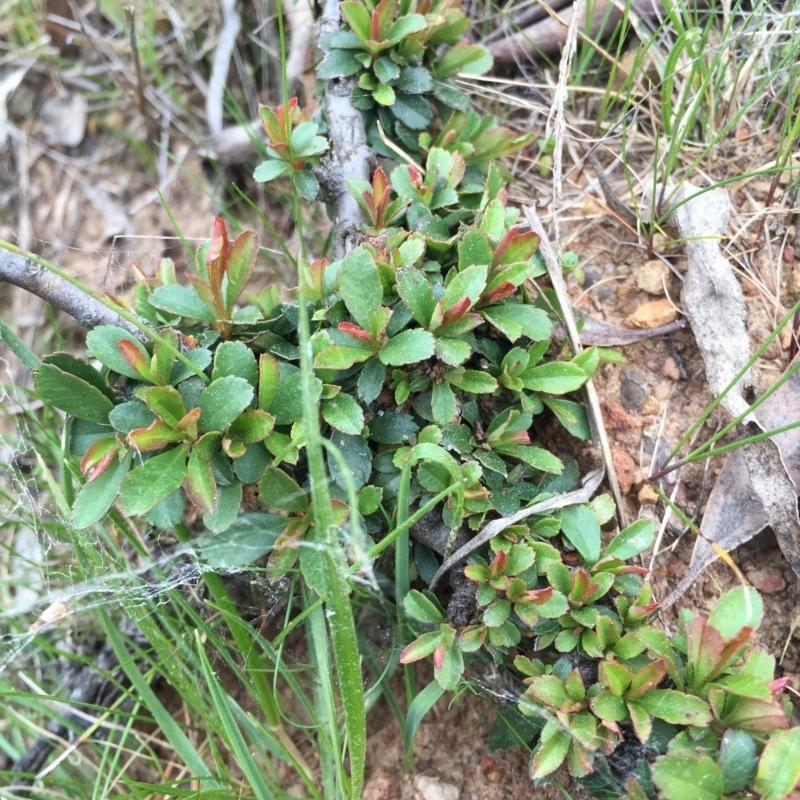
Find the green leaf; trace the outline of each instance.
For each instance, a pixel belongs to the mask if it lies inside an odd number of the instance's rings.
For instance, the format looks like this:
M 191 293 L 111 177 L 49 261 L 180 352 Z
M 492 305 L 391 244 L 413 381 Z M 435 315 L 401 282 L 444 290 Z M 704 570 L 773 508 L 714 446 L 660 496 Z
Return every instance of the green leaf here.
M 310 121 L 299 123 L 292 131 L 291 136 L 291 142 L 293 151 L 295 158 L 315 155 L 327 149 L 327 144 L 324 138 L 318 136 L 319 126 L 316 122 Z
M 118 490 L 129 470 L 133 454 L 129 452 L 124 459 L 102 473 L 94 480 L 85 484 L 80 490 L 75 498 L 72 509 L 72 522 L 76 529 L 81 530 L 89 527 L 102 519 L 118 496 Z
M 404 648 L 401 653 L 399 658 L 400 664 L 406 664 L 415 662 L 432 654 L 439 645 L 442 633 L 438 630 L 424 633 Z
M 456 398 L 448 383 L 435 383 L 432 388 L 431 405 L 434 419 L 438 424 L 443 425 L 447 424 L 453 421 L 456 415 Z
M 237 437 L 245 444 L 250 444 L 262 441 L 271 433 L 274 427 L 274 417 L 261 409 L 244 410 L 234 421 L 229 428 L 230 435 Z
M 385 35 L 386 40 L 394 44 L 415 33 L 425 30 L 427 24 L 425 17 L 421 14 L 414 13 L 405 15 L 400 17 L 392 23 Z
M 554 414 L 558 420 L 571 435 L 583 441 L 588 441 L 591 437 L 591 432 L 585 408 L 579 403 L 558 397 L 542 397 L 542 401 Z
M 127 514 L 140 515 L 144 514 L 169 495 L 176 491 L 183 483 L 186 472 L 186 464 L 187 446 L 183 445 L 157 455 L 151 456 L 142 464 L 131 470 L 121 485 L 120 494 L 120 503 Z
M 707 703 L 700 698 L 671 689 L 652 689 L 636 701 L 642 708 L 652 715 L 672 724 L 702 727 L 710 723 L 712 716 Z
M 360 345 L 354 344 L 353 346 L 333 345 L 320 350 L 316 355 L 314 361 L 314 368 L 319 369 L 349 370 L 353 365 L 369 360 L 374 354 L 374 350 L 367 345 Z
M 259 483 L 259 498 L 262 506 L 268 509 L 275 509 L 292 514 L 304 513 L 308 509 L 309 501 L 308 496 L 294 480 L 281 469 L 271 467 L 266 470 Z
M 573 545 L 587 565 L 592 565 L 599 559 L 601 544 L 601 532 L 596 518 L 589 508 L 584 505 L 578 505 L 564 508 L 561 515 L 562 532 L 566 539 Z
M 627 561 L 638 555 L 648 548 L 654 539 L 654 525 L 651 520 L 639 519 L 620 532 L 609 544 L 604 553 L 604 557 L 614 557 Z
M 723 735 L 720 746 L 719 761 L 723 776 L 726 793 L 736 793 L 743 790 L 756 773 L 758 761 L 755 740 L 743 730 L 729 729 Z M 796 759 L 800 754 L 794 754 Z
M 566 362 L 551 362 L 525 370 L 520 376 L 527 390 L 555 394 L 562 394 L 574 391 L 581 387 L 588 379 L 586 373 L 574 364 Z
M 401 73 L 400 67 L 387 56 L 382 56 L 374 61 L 373 68 L 375 75 L 381 83 L 386 84 L 390 83 L 398 78 Z
M 61 369 L 50 363 L 42 363 L 34 376 L 34 383 L 36 390 L 45 401 L 77 418 L 101 424 L 109 424 L 109 413 L 115 405 L 105 393 L 82 378 Z
M 382 487 L 372 486 L 364 486 L 359 490 L 358 499 L 358 510 L 362 515 L 367 516 L 376 512 L 380 507 L 383 497 L 383 491 Z
M 133 400 L 116 405 L 109 415 L 109 421 L 114 429 L 124 434 L 128 434 L 135 429 L 149 426 L 155 419 L 153 413 L 149 410 L 145 404 L 137 400 Z
M 493 250 L 486 235 L 476 230 L 467 230 L 459 242 L 458 247 L 458 270 L 464 270 L 473 265 L 484 265 L 488 267 L 492 265 L 493 261 Z
M 757 629 L 763 618 L 763 603 L 757 590 L 752 587 L 737 586 L 724 594 L 717 602 L 715 607 L 709 616 L 708 623 L 718 630 L 725 640 L 731 639 L 738 634 L 743 627 L 748 626 Z
M 386 367 L 376 358 L 367 360 L 359 373 L 357 384 L 358 397 L 367 405 L 371 404 L 380 394 L 383 389 L 386 376 Z
M 566 757 L 571 740 L 569 733 L 565 730 L 555 720 L 549 720 L 542 731 L 538 748 L 535 752 L 530 765 L 530 775 L 533 780 L 545 777 L 556 771 Z
M 552 324 L 546 313 L 541 309 L 519 303 L 507 302 L 481 309 L 483 316 L 513 343 L 523 335 L 533 341 L 544 341 L 550 338 L 552 330 Z M 585 382 L 586 375 L 581 371 L 581 375 Z M 526 385 L 526 388 L 533 388 Z
M 302 380 L 300 372 L 294 372 L 290 374 L 282 374 L 278 390 L 274 401 L 271 407 L 275 416 L 276 425 L 288 425 L 302 419 L 302 401 L 301 386 Z M 313 382 L 312 391 L 316 401 L 318 402 L 322 392 L 322 382 L 316 377 Z
M 626 721 L 629 715 L 627 706 L 625 700 L 620 696 L 612 694 L 609 690 L 603 690 L 591 700 L 591 709 L 600 719 L 613 722 L 622 722 Z
M 216 507 L 212 513 L 204 513 L 203 522 L 206 528 L 213 533 L 217 534 L 227 531 L 237 520 L 242 503 L 243 486 L 238 482 L 228 486 L 222 486 L 217 489 L 218 495 Z
M 258 512 L 239 515 L 232 524 L 219 533 L 207 522 L 210 533 L 203 534 L 192 543 L 203 562 L 216 570 L 223 571 L 240 569 L 256 562 L 271 550 L 278 535 L 286 527 L 286 518 L 271 514 Z M 214 518 L 223 513 L 226 491 L 235 487 L 224 487 L 221 491 L 219 504 Z
M 154 307 L 171 314 L 207 322 L 214 322 L 216 316 L 214 311 L 200 297 L 194 288 L 177 285 L 166 285 L 156 287 L 149 297 L 149 301 Z
M 472 354 L 472 349 L 469 343 L 461 339 L 449 337 L 437 337 L 435 344 L 435 350 L 436 354 L 443 362 L 449 366 L 458 366 L 465 362 Z
M 755 781 L 755 790 L 763 800 L 778 800 L 791 794 L 800 780 L 800 728 L 795 728 L 775 733 L 771 736 L 760 758 Z
M 202 392 L 199 401 L 200 412 L 199 427 L 202 432 L 226 430 L 242 411 L 248 407 L 254 398 L 254 387 L 244 378 L 233 376 L 225 376 L 212 381 Z
M 86 341 L 87 347 L 94 356 L 113 371 L 130 378 L 141 380 L 141 376 L 126 360 L 119 349 L 118 344 L 122 339 L 128 342 L 141 358 L 150 363 L 150 357 L 142 344 L 123 328 L 113 325 L 102 325 L 94 328 L 87 334 Z
M 217 347 L 214 357 L 214 364 L 211 376 L 212 380 L 227 376 L 236 376 L 244 379 L 254 387 L 258 386 L 258 369 L 254 352 L 242 341 L 227 341 L 222 343 Z
M 466 392 L 473 394 L 482 394 L 494 392 L 498 387 L 498 383 L 494 377 L 483 371 L 466 369 L 458 367 L 445 373 L 445 379 L 452 384 Z
M 482 75 L 492 68 L 493 59 L 489 51 L 481 45 L 459 43 L 449 49 L 436 61 L 435 74 L 439 80 L 447 78 L 459 72 L 472 75 Z
M 319 183 L 317 179 L 311 171 L 307 169 L 300 169 L 295 172 L 292 177 L 294 185 L 301 198 L 307 202 L 311 202 L 316 199 L 319 192 Z
M 404 412 L 390 412 L 375 417 L 369 424 L 369 437 L 372 441 L 383 444 L 399 444 L 414 437 L 419 430 L 419 426 L 411 415 Z
M 489 628 L 497 628 L 504 624 L 509 617 L 512 609 L 510 601 L 503 599 L 499 599 L 490 604 L 483 613 L 481 620 L 483 625 Z
M 381 362 L 390 366 L 400 366 L 424 361 L 433 355 L 435 343 L 433 335 L 427 331 L 416 329 L 409 329 L 403 331 L 391 338 L 378 354 Z
M 410 590 L 406 595 L 403 601 L 403 606 L 408 616 L 420 622 L 433 625 L 437 625 L 445 621 L 445 616 L 434 595 L 428 591 L 424 593 L 417 590 Z
M 436 303 L 432 288 L 423 272 L 412 267 L 398 269 L 396 276 L 396 286 L 398 294 L 418 324 L 422 326 L 427 327 L 431 319 Z
M 137 397 L 143 401 L 152 412 L 174 429 L 184 417 L 187 412 L 184 402 L 179 392 L 173 386 L 152 386 L 139 388 L 136 393 Z
M 84 360 L 76 358 L 69 353 L 55 353 L 45 357 L 40 363 L 50 364 L 85 381 L 96 388 L 112 401 L 117 399 L 106 379 L 98 370 Z
M 329 80 L 354 75 L 363 69 L 363 66 L 356 56 L 354 52 L 347 50 L 335 49 L 328 53 L 319 65 L 316 72 L 318 80 Z M 256 180 L 260 180 L 259 178 L 254 176 Z
M 338 284 L 339 292 L 348 310 L 360 327 L 376 335 L 379 331 L 373 331 L 373 314 L 381 307 L 383 299 L 383 289 L 377 267 L 371 254 L 362 246 L 353 251 L 342 261 L 338 276 Z
M 695 756 L 679 754 L 660 757 L 651 767 L 652 777 L 664 800 L 718 800 L 724 792 L 724 782 L 721 770 L 711 757 L 704 755 Z
M 465 311 L 472 307 L 480 298 L 481 294 L 485 288 L 488 274 L 488 268 L 484 263 L 473 266 L 467 267 L 456 274 L 446 287 L 440 303 L 444 312 L 448 311 L 465 298 L 469 298 L 469 305 L 463 310 Z
M 288 163 L 278 158 L 273 157 L 263 161 L 254 169 L 253 178 L 256 182 L 262 183 L 266 183 L 288 173 L 290 168 Z
M 375 102 L 382 106 L 389 107 L 395 103 L 396 97 L 394 89 L 389 85 L 381 83 L 371 92 Z
M 365 42 L 371 38 L 371 27 L 372 15 L 364 3 L 353 0 L 345 0 L 341 5 L 341 12 L 350 27 L 362 43 Z
M 403 68 L 395 85 L 398 90 L 411 94 L 423 94 L 432 90 L 433 86 L 433 80 L 431 75 L 426 68 L 415 66 L 411 66 Z
M 322 406 L 322 415 L 325 421 L 334 428 L 347 434 L 356 435 L 360 433 L 364 426 L 364 412 L 354 397 L 343 391 L 332 398 L 324 402 Z
M 433 112 L 428 102 L 421 97 L 403 92 L 398 92 L 392 110 L 395 117 L 412 131 L 423 130 L 427 129 L 433 118 Z

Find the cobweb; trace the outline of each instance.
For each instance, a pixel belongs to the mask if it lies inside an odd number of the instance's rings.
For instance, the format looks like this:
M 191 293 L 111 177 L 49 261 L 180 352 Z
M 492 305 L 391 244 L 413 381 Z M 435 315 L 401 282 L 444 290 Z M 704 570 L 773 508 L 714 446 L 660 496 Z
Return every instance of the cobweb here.
M 116 543 L 102 521 L 88 531 L 76 532 L 70 526 L 70 507 L 63 481 L 67 469 L 60 462 L 63 439 L 63 416 L 43 406 L 30 391 L 32 375 L 0 340 L 0 594 L 0 694 L 21 692 L 64 699 L 63 714 L 76 708 L 67 670 L 88 657 L 100 671 L 115 670 L 114 663 L 98 659 L 98 650 L 79 644 L 82 636 L 103 636 L 96 622 L 101 611 L 120 621 L 121 629 L 136 631 L 132 618 L 171 613 L 175 592 L 202 606 L 195 593 L 203 591 L 203 574 L 210 572 L 223 576 L 242 614 L 257 629 L 269 622 L 276 629 L 286 612 L 288 581 L 269 582 L 255 563 L 263 550 L 249 557 L 245 549 L 256 544 L 240 543 L 233 559 L 230 544 L 207 532 L 182 545 L 165 532 L 151 530 L 142 522 L 136 523 L 143 547 L 137 552 L 120 536 Z M 148 277 L 154 274 L 161 257 L 173 256 L 180 271 L 183 242 L 176 237 L 120 237 L 106 250 L 65 249 L 56 242 L 39 241 L 37 250 L 63 264 L 73 259 L 88 267 L 80 278 L 99 291 L 129 298 L 133 285 L 132 260 Z M 4 321 L 38 357 L 64 349 L 83 357 L 82 335 L 66 317 L 55 326 L 39 299 L 17 290 L 3 309 Z M 384 659 L 398 648 L 389 611 L 370 603 L 369 618 L 361 620 L 385 649 Z M 96 546 L 109 568 L 88 573 L 78 564 L 75 536 L 83 536 L 83 546 Z M 308 651 L 300 641 L 281 648 L 282 662 L 302 668 L 308 661 Z M 358 573 L 366 595 L 380 596 L 376 577 L 368 567 Z M 25 746 L 31 745 L 37 734 L 24 732 Z M 9 717 L 0 724 L 0 736 L 7 725 Z M 204 240 L 188 242 L 192 248 Z

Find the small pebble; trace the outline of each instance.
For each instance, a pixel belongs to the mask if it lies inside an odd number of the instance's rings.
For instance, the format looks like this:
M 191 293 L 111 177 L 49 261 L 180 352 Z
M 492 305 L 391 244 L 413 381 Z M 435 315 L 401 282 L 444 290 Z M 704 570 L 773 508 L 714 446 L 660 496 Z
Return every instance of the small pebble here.
M 677 363 L 673 357 L 669 356 L 665 360 L 661 371 L 663 376 L 675 381 L 681 380 L 681 374 Z
M 425 775 L 415 775 L 413 779 L 414 787 L 418 793 L 421 800 L 459 800 L 461 792 L 458 786 L 446 782 L 436 777 Z
M 624 495 L 629 493 L 635 481 L 636 473 L 636 465 L 633 459 L 627 451 L 620 447 L 612 447 L 612 459 L 616 472 L 621 492 Z
M 641 505 L 655 505 L 659 500 L 659 496 L 653 488 L 648 483 L 641 487 L 641 488 L 637 494 L 637 499 Z
M 634 268 L 633 273 L 634 279 L 638 288 L 648 294 L 656 296 L 663 296 L 665 293 L 665 287 L 669 279 L 670 269 L 661 259 L 651 259 Z
M 786 587 L 786 582 L 781 571 L 773 567 L 767 567 L 760 569 L 755 569 L 747 572 L 746 577 L 758 591 L 764 594 L 775 594 L 783 591 Z
M 636 367 L 631 367 L 623 370 L 620 388 L 620 399 L 623 406 L 628 412 L 635 412 L 639 410 L 647 398 L 649 393 L 649 389 L 646 380 L 645 373 L 640 369 Z
M 629 319 L 630 324 L 638 328 L 654 328 L 672 322 L 678 318 L 679 312 L 667 298 L 650 301 L 639 306 L 632 314 Z

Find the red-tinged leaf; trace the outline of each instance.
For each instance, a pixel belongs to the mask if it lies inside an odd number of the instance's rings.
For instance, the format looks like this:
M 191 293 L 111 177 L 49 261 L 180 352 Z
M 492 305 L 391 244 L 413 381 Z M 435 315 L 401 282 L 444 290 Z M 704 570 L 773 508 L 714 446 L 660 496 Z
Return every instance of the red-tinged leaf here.
M 199 407 L 195 407 L 185 414 L 176 425 L 177 430 L 181 431 L 188 440 L 195 440 L 198 436 L 198 426 L 201 410 Z
M 566 757 L 571 740 L 570 734 L 554 721 L 549 721 L 543 730 L 539 748 L 535 753 L 530 765 L 530 775 L 532 779 L 542 778 L 556 771 Z
M 512 283 L 508 281 L 505 281 L 487 292 L 482 297 L 483 304 L 488 304 L 495 303 L 515 293 L 517 287 Z
M 226 270 L 230 247 L 226 225 L 222 217 L 215 217 L 212 229 L 212 234 L 209 248 L 206 257 L 206 264 L 209 284 L 217 310 L 224 313 L 225 305 L 222 295 L 222 283 Z
M 627 692 L 633 677 L 629 669 L 623 665 L 613 661 L 603 660 L 599 665 L 598 672 L 600 685 L 606 688 L 614 696 L 621 697 Z
M 143 387 L 136 391 L 136 396 L 144 402 L 156 416 L 173 426 L 177 426 L 187 412 L 182 398 L 179 392 L 173 386 L 154 386 L 150 387 Z
M 261 441 L 271 433 L 274 427 L 274 416 L 260 409 L 243 411 L 232 424 L 228 432 L 246 444 Z
M 183 437 L 182 433 L 161 420 L 155 419 L 148 427 L 131 430 L 126 439 L 128 445 L 138 452 L 152 452 L 160 450 L 170 444 L 182 441 Z
M 627 707 L 635 733 L 640 742 L 644 745 L 649 739 L 652 732 L 652 717 L 647 711 L 643 709 L 635 702 L 628 702 Z
M 687 669 L 687 676 L 691 689 L 698 693 L 711 678 L 719 664 L 725 645 L 722 635 L 714 628 L 708 625 L 703 617 L 697 616 L 687 631 L 688 662 Z
M 791 730 L 771 737 L 760 758 L 755 779 L 755 793 L 764 800 L 776 800 L 783 798 L 794 800 L 798 797 L 797 787 L 800 782 L 800 728 L 795 727 Z
M 252 275 L 259 248 L 259 239 L 256 233 L 250 229 L 242 232 L 235 240 L 230 250 L 226 271 L 228 281 L 225 290 L 225 298 L 226 310 L 230 311 Z
M 503 239 L 495 252 L 494 266 L 502 263 L 509 264 L 517 262 L 527 262 L 538 249 L 540 241 L 539 236 L 532 231 L 520 233 L 514 229 L 518 226 L 514 226 Z M 497 251 L 502 245 L 502 250 L 498 258 Z
M 133 341 L 128 339 L 120 339 L 117 343 L 117 348 L 130 367 L 143 379 L 147 381 L 153 381 L 152 372 L 150 366 L 150 359 L 142 347 Z
M 280 369 L 277 361 L 271 354 L 265 353 L 260 356 L 259 362 L 258 404 L 260 409 L 268 411 L 277 393 L 280 382 Z
M 464 297 L 459 300 L 442 314 L 442 319 L 440 327 L 443 327 L 454 323 L 463 317 L 466 312 L 468 311 L 472 304 L 472 303 L 469 297 Z
M 651 689 L 656 688 L 666 675 L 666 663 L 664 659 L 657 659 L 641 669 L 633 675 L 626 697 L 630 700 L 635 700 Z
M 569 594 L 570 599 L 574 601 L 580 601 L 586 593 L 589 586 L 589 578 L 588 574 L 584 568 L 579 568 L 573 573 L 572 580 L 572 585 Z
M 494 267 L 503 262 L 503 258 L 510 243 L 519 232 L 519 224 L 511 226 L 503 236 L 494 249 L 492 265 Z
M 284 529 L 278 536 L 276 540 L 265 570 L 265 574 L 269 580 L 277 580 L 293 567 L 299 556 L 300 552 L 299 542 L 307 532 L 310 526 L 310 520 L 307 516 L 292 518 Z
M 233 459 L 241 458 L 246 452 L 246 447 L 244 442 L 237 436 L 223 436 L 221 444 L 223 452 L 230 458 Z
M 730 639 L 726 641 L 722 651 L 719 657 L 719 662 L 711 676 L 712 679 L 716 677 L 733 662 L 741 649 L 745 647 L 751 638 L 754 632 L 753 627 L 745 626 L 734 636 Z
M 721 722 L 727 727 L 733 727 L 755 732 L 765 732 L 788 727 L 789 723 L 779 702 L 761 700 L 753 698 L 736 698 L 736 701 L 726 703 L 726 709 L 721 718 Z
M 549 601 L 552 597 L 554 591 L 552 587 L 541 588 L 543 589 L 529 590 L 526 594 L 526 602 L 530 601 L 537 605 L 543 604 Z
M 373 335 L 356 324 L 348 322 L 342 322 L 337 326 L 339 331 L 351 337 L 363 342 L 373 345 L 375 344 Z
M 440 630 L 424 633 L 414 641 L 405 647 L 401 652 L 399 660 L 403 664 L 408 664 L 422 659 L 433 653 L 439 643 L 440 637 Z
M 80 463 L 80 470 L 89 483 L 99 477 L 115 460 L 119 452 L 119 444 L 115 436 L 101 438 L 95 441 L 89 446 Z
M 433 652 L 433 662 L 435 671 L 441 670 L 444 662 L 444 658 L 448 648 L 439 640 Z
M 211 513 L 216 507 L 218 499 L 218 490 L 210 459 L 205 459 L 198 453 L 197 449 L 193 449 L 189 456 L 184 484 L 184 490 L 191 503 L 202 512 Z

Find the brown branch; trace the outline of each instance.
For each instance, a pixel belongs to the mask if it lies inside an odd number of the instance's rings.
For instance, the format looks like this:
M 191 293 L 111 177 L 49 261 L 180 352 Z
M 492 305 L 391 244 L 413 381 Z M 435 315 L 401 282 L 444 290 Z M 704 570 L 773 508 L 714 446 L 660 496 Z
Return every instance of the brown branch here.
M 352 178 L 370 181 L 374 154 L 368 145 L 362 112 L 352 106 L 351 94 L 356 82 L 353 78 L 329 80 L 326 87 L 323 108 L 328 124 L 328 135 L 331 146 L 330 155 L 317 174 L 323 189 L 323 193 L 334 208 L 334 258 L 341 258 L 358 244 L 363 217 L 360 208 L 346 188 L 346 182 Z M 339 29 L 340 21 L 339 3 L 335 0 L 326 0 L 318 26 L 318 39 Z
M 87 330 L 103 324 L 112 324 L 120 326 L 137 337 L 142 337 L 141 329 L 106 306 L 98 299 L 49 270 L 44 265 L 17 253 L 0 248 L 0 283 L 5 282 L 16 286 L 43 299 L 57 309 L 67 313 Z

